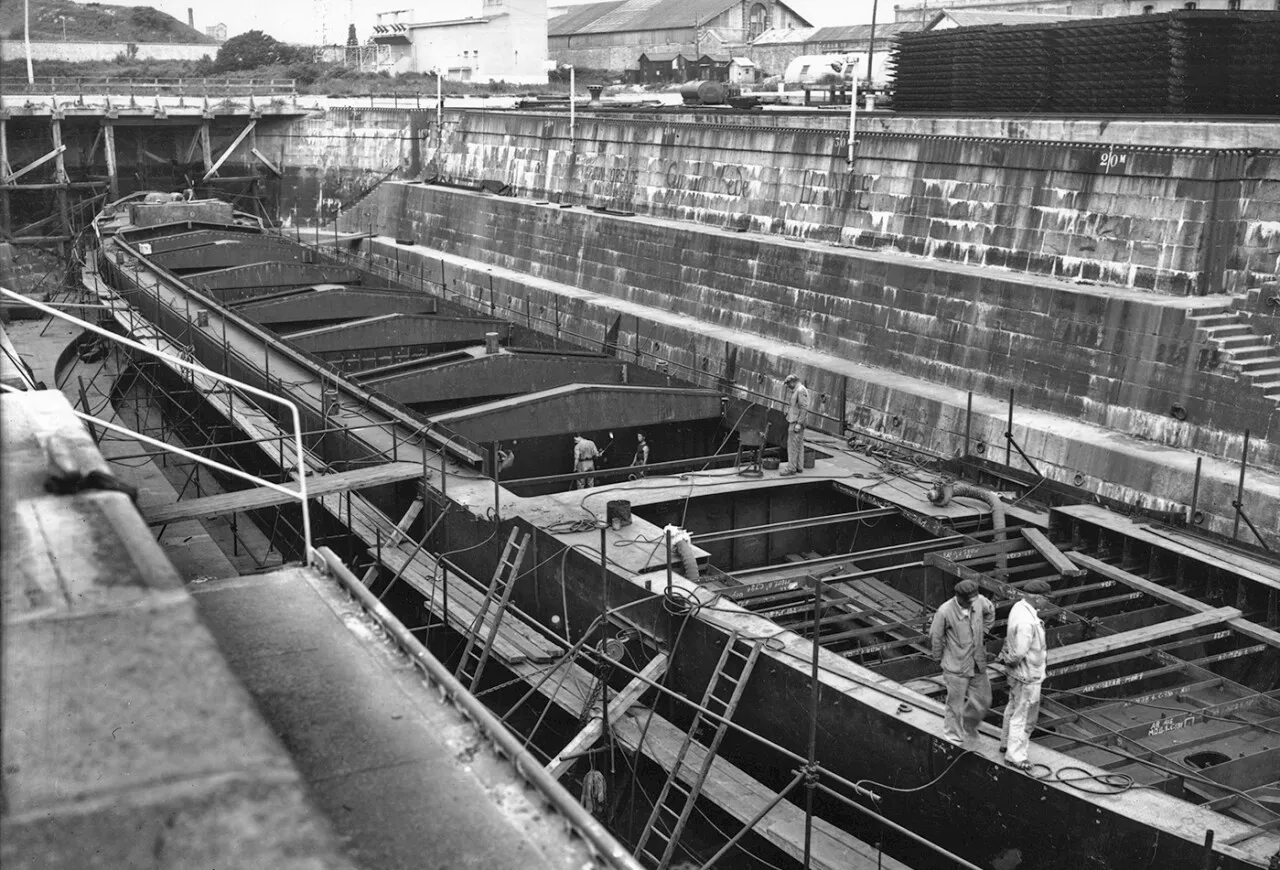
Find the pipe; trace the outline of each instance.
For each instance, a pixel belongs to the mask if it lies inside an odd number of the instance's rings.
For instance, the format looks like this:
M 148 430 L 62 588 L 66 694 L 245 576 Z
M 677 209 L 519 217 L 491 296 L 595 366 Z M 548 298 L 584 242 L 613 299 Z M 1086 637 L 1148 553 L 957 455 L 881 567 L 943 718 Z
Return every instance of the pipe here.
M 1006 518 L 1004 504 L 994 492 L 986 489 L 961 483 L 940 480 L 928 493 L 929 501 L 936 506 L 941 507 L 948 505 L 953 497 L 962 497 L 980 500 L 986 503 L 991 509 L 993 528 L 995 532 L 993 539 L 996 542 L 1006 542 Z M 1007 569 L 1007 554 L 1001 551 L 997 556 L 997 569 L 1004 573 Z
M 621 846 L 618 842 L 558 781 L 551 777 L 542 764 L 497 717 L 460 683 L 452 673 L 419 642 L 391 612 L 372 595 L 328 547 L 322 547 L 317 551 L 329 572 L 377 619 L 392 638 L 461 711 L 493 742 L 500 753 L 509 759 L 516 771 L 542 793 L 548 801 L 583 837 L 608 865 L 626 870 L 642 870 L 641 866 Z

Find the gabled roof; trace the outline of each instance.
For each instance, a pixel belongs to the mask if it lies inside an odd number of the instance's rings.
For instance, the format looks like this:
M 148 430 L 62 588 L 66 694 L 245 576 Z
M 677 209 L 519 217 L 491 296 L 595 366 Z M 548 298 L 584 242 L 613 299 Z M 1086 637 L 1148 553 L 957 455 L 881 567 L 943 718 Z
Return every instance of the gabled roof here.
M 711 62 L 728 64 L 731 60 L 731 55 L 726 52 L 704 52 L 698 59 L 700 62 L 706 60 Z
M 639 56 L 650 62 L 659 62 L 666 63 L 683 57 L 683 53 L 678 51 L 646 51 Z
M 959 9 L 960 10 L 943 10 L 933 17 L 922 29 L 926 31 L 937 29 L 939 24 L 949 20 L 955 27 L 982 26 L 1011 26 L 1029 24 L 1046 24 L 1062 21 L 1086 19 L 1094 16 L 1069 15 L 1057 13 L 1023 13 L 979 11 Z
M 619 2 L 588 4 L 549 21 L 549 36 L 568 36 L 583 33 L 608 33 L 687 28 L 704 25 L 727 10 L 739 6 L 739 0 L 619 0 Z
M 758 46 L 763 45 L 787 45 L 829 42 L 867 42 L 871 34 L 871 26 L 867 24 L 803 28 L 787 30 L 769 28 L 751 44 Z M 914 22 L 885 22 L 876 24 L 875 35 L 878 44 L 883 39 L 891 39 L 901 33 L 922 30 L 921 26 Z
M 548 25 L 548 36 L 560 36 L 573 35 L 584 31 L 585 27 L 614 9 L 625 4 L 628 0 L 605 0 L 605 2 L 590 3 L 569 7 L 565 13 L 549 20 Z

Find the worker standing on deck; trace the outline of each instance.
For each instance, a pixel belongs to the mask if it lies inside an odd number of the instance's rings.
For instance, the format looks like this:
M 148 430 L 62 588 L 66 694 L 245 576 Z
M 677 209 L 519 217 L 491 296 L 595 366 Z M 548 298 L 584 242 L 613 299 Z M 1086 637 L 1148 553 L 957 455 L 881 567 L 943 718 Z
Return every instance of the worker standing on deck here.
M 810 395 L 808 390 L 796 374 L 792 373 L 787 376 L 784 382 L 789 394 L 786 418 L 787 422 L 787 465 L 781 470 L 781 475 L 801 474 L 803 467 L 803 435 L 807 424 L 810 401 Z
M 1044 625 L 1039 614 L 1051 604 L 1045 596 L 1050 590 L 1049 582 L 1036 578 L 1021 588 L 1019 600 L 1015 602 L 1009 614 L 1006 640 L 998 660 L 1006 665 L 1009 688 L 1009 698 L 1004 712 L 1001 744 L 1007 763 L 1022 770 L 1029 770 L 1028 741 L 1038 719 L 1042 684 L 1046 674 L 1046 641 Z
M 575 472 L 580 473 L 595 471 L 595 460 L 599 454 L 599 450 L 594 442 L 576 433 L 573 440 L 572 454 Z M 585 487 L 589 488 L 594 486 L 594 477 L 580 478 L 575 481 L 574 488 L 579 489 Z
M 954 585 L 955 594 L 939 607 L 932 622 L 931 633 L 932 657 L 941 664 L 947 692 L 943 734 L 948 741 L 959 744 L 976 737 L 978 725 L 991 707 L 991 683 L 986 672 L 986 654 L 983 635 L 994 625 L 994 607 L 990 600 L 980 594 L 976 581 L 965 579 Z
M 633 460 L 632 467 L 641 468 L 648 465 L 650 452 L 650 447 L 643 432 L 637 432 L 637 446 Z M 635 477 L 642 477 L 644 473 L 642 470 L 635 473 Z

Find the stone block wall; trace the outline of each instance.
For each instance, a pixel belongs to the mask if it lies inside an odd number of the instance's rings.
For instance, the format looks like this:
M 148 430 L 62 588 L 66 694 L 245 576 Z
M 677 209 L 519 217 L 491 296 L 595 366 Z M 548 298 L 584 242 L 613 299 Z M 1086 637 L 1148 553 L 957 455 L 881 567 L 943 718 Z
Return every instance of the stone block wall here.
M 986 396 L 1005 398 L 1013 388 L 1017 404 L 1061 414 L 1172 446 L 1190 447 L 1224 456 L 1239 452 L 1243 429 L 1251 429 L 1259 449 L 1280 455 L 1280 415 L 1273 400 L 1223 368 L 1213 347 L 1187 318 L 1187 304 L 1160 295 L 1110 292 L 957 265 L 689 227 L 415 185 L 385 185 L 368 207 L 350 215 L 352 229 L 370 222 L 386 233 L 476 262 L 474 277 L 453 269 L 448 291 L 462 295 L 488 293 L 483 263 L 543 279 L 686 316 L 703 323 Z M 720 341 L 689 348 L 689 341 L 636 330 L 629 352 L 671 359 L 684 370 L 754 389 L 752 378 L 773 373 L 749 368 Z M 498 281 L 499 305 L 518 321 L 524 317 L 600 341 L 615 323 L 579 316 L 580 300 L 560 299 L 533 286 L 505 289 Z M 827 398 L 834 422 L 848 390 L 834 377 L 831 384 L 810 383 Z M 1174 405 L 1185 411 L 1185 421 L 1173 417 Z
M 934 258 L 1175 294 L 1243 291 L 1276 272 L 1280 240 L 1280 182 L 1275 181 L 1280 152 L 1145 146 L 896 132 L 877 120 L 878 130 L 859 130 L 852 167 L 847 163 L 848 133 L 826 118 L 819 126 L 796 127 L 623 117 L 578 117 L 575 144 L 563 115 L 460 113 L 430 168 L 457 180 L 501 179 L 521 195 L 581 203 L 737 229 L 910 252 Z

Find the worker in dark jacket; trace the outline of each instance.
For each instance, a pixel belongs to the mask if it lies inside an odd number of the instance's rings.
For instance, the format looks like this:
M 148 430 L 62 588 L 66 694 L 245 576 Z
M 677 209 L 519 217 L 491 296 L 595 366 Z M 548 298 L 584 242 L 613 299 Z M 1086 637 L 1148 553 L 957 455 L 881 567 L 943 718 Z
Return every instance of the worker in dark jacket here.
M 810 402 L 810 392 L 794 373 L 785 377 L 784 384 L 788 392 L 788 405 L 786 414 L 787 426 L 787 463 L 781 472 L 782 476 L 802 473 L 804 462 L 804 432 L 808 422 Z
M 944 683 L 947 691 L 943 735 L 950 742 L 960 744 L 977 736 L 977 727 L 990 708 L 992 696 L 987 669 L 984 635 L 994 624 L 995 612 L 991 601 L 980 594 L 976 581 L 965 579 L 954 585 L 955 594 L 939 607 L 934 617 L 931 630 L 932 656 L 942 665 Z

